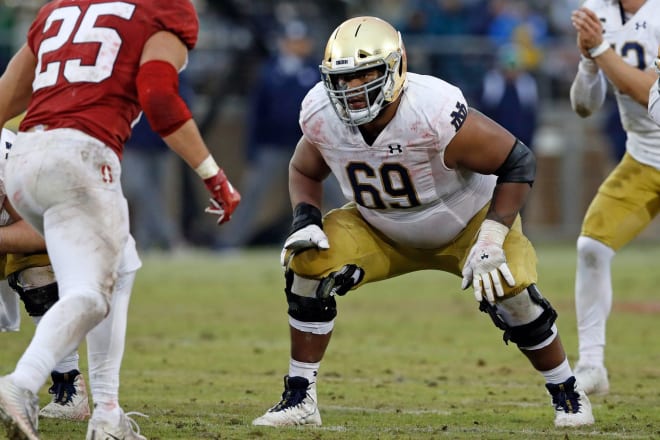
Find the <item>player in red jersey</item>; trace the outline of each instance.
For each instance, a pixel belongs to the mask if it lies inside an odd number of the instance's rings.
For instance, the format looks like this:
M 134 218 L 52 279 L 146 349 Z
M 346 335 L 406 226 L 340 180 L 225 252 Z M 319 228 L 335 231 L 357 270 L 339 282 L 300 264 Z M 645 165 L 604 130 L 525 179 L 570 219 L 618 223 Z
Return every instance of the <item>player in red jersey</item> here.
M 211 205 L 206 211 L 218 215 L 218 224 L 228 220 L 241 199 L 207 149 L 189 110 L 178 93 L 178 73 L 186 64 L 188 51 L 194 47 L 198 32 L 198 18 L 190 0 L 155 1 L 53 0 L 42 7 L 29 30 L 26 44 L 15 54 L 0 79 L 0 125 L 27 109 L 6 166 L 7 195 L 21 216 L 43 234 L 58 283 L 60 299 L 44 315 L 31 342 L 12 373 L 0 378 L 0 416 L 12 438 L 38 439 L 36 394 L 57 361 L 76 347 L 108 314 L 122 252 L 129 235 L 128 207 L 120 186 L 122 148 L 136 119 L 144 112 L 153 128 L 175 152 L 199 174 L 211 194 Z M 101 351 L 121 357 L 125 339 L 108 330 L 103 338 L 87 338 L 90 387 L 95 406 L 87 431 L 87 439 L 144 439 L 121 408 L 117 397 L 119 364 L 109 367 L 107 356 L 98 356 Z

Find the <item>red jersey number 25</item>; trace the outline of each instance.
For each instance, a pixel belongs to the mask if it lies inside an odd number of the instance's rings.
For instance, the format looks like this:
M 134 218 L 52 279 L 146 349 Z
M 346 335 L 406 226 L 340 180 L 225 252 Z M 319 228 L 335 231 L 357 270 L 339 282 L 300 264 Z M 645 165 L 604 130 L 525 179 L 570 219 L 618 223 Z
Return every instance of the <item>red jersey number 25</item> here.
M 81 58 L 65 60 L 63 74 L 65 79 L 70 82 L 89 82 L 98 83 L 111 76 L 115 61 L 122 43 L 121 38 L 115 29 L 96 26 L 97 19 L 101 16 L 108 15 L 116 16 L 127 20 L 131 18 L 136 5 L 118 1 L 90 5 L 83 15 L 78 6 L 63 7 L 53 10 L 47 19 L 44 28 L 44 32 L 48 31 L 56 22 L 61 22 L 59 30 L 54 36 L 44 39 L 38 49 L 38 63 L 33 87 L 33 91 L 56 84 L 62 61 L 50 61 L 43 70 L 43 61 L 44 55 L 62 48 L 68 42 L 78 44 L 89 43 L 100 44 L 95 63 L 90 65 L 81 65 Z

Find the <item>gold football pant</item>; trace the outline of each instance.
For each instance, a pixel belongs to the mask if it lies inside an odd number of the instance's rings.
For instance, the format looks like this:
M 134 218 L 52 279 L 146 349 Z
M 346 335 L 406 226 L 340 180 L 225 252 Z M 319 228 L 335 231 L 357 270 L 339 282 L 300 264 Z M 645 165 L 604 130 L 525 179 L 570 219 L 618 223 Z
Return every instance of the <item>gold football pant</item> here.
M 436 249 L 418 249 L 393 243 L 365 221 L 359 213 L 354 203 L 350 203 L 341 208 L 330 211 L 323 219 L 324 230 L 329 240 L 330 246 L 328 250 L 309 249 L 292 257 L 290 268 L 300 277 L 319 280 L 349 264 L 355 264 L 364 270 L 364 277 L 358 286 L 367 283 L 386 279 L 420 270 L 439 270 L 461 276 L 462 269 L 470 249 L 476 240 L 479 228 L 485 217 L 488 206 L 484 208 L 471 219 L 466 227 L 451 243 Z M 502 279 L 505 297 L 515 295 L 537 280 L 536 264 L 537 260 L 534 248 L 522 232 L 519 215 L 506 238 L 503 246 L 509 267 L 516 281 L 515 286 L 511 287 Z
M 637 161 L 626 153 L 621 161 L 600 186 L 586 213 L 582 226 L 581 235 L 592 238 L 608 246 L 617 251 L 636 237 L 641 231 L 647 227 L 660 211 L 660 170 Z

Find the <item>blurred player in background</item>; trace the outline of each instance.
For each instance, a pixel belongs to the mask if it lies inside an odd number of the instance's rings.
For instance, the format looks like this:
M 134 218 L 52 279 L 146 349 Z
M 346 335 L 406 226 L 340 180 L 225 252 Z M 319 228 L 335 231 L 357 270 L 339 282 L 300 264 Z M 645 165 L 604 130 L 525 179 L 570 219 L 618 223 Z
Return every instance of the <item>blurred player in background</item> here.
M 660 42 L 660 0 L 624 0 L 617 2 L 605 0 L 587 0 L 582 7 L 573 12 L 572 21 L 577 33 L 577 44 L 582 56 L 570 93 L 571 106 L 578 115 L 586 117 L 601 108 L 605 98 L 608 80 L 613 86 L 623 128 L 627 132 L 626 152 L 619 163 L 600 186 L 585 215 L 577 245 L 577 260 L 575 292 L 579 347 L 579 357 L 575 370 L 576 377 L 588 394 L 606 394 L 609 390 L 609 381 L 604 359 L 604 349 L 606 341 L 606 323 L 612 304 L 611 262 L 616 252 L 636 237 L 656 216 L 660 210 L 660 127 L 649 117 L 647 109 L 650 88 L 657 76 L 653 69 L 653 61 Z
M 496 326 L 504 331 L 504 341 L 513 341 L 545 379 L 554 410 L 556 426 L 580 426 L 594 423 L 589 400 L 577 385 L 554 323 L 558 314 L 537 289 L 536 255 L 533 246 L 523 234 L 519 212 L 535 178 L 535 159 L 532 152 L 508 131 L 470 107 L 459 89 L 437 78 L 407 72 L 405 52 L 400 34 L 389 24 L 375 17 L 355 17 L 341 24 L 330 36 L 321 66 L 322 80 L 309 92 L 303 102 L 299 120 L 303 133 L 289 165 L 289 185 L 294 217 L 291 233 L 285 242 L 282 258 L 285 272 L 292 355 L 281 401 L 252 422 L 258 426 L 321 425 L 316 386 L 319 367 L 332 335 L 336 314 L 336 295 L 343 295 L 362 285 L 419 270 L 436 269 L 463 277 L 462 288 L 472 286 L 481 310 L 489 314 Z M 322 181 L 333 172 L 350 203 L 321 217 Z
M 4 172 L 7 155 L 11 148 L 15 135 L 10 130 L 2 129 L 0 140 L 0 258 L 2 264 L 2 279 L 6 278 L 0 291 L 0 331 L 18 331 L 20 326 L 19 297 L 23 302 L 27 312 L 37 325 L 44 313 L 58 300 L 58 290 L 50 261 L 46 252 L 44 239 L 35 230 L 18 216 L 6 198 L 4 180 Z M 56 364 L 51 373 L 53 383 L 49 390 L 53 397 L 51 402 L 39 411 L 40 416 L 73 420 L 86 420 L 90 415 L 87 391 L 84 378 L 80 372 L 78 350 L 76 348 Z
M 129 238 L 128 206 L 121 190 L 121 152 L 133 125 L 143 110 L 154 130 L 202 178 L 211 195 L 211 205 L 206 211 L 218 216 L 218 224 L 228 220 L 241 199 L 212 157 L 187 106 L 178 94 L 178 71 L 186 65 L 188 51 L 194 47 L 198 33 L 198 17 L 190 0 L 124 2 L 97 0 L 53 0 L 41 8 L 28 31 L 27 41 L 14 56 L 0 79 L 0 125 L 27 109 L 6 165 L 7 194 L 19 214 L 44 236 L 59 288 L 59 300 L 45 313 L 30 344 L 11 374 L 0 378 L 0 419 L 17 438 L 38 439 L 36 394 L 57 362 L 76 348 L 87 334 L 89 381 L 95 408 L 88 425 L 87 439 L 145 439 L 121 407 L 117 395 L 118 384 L 108 378 L 105 352 L 123 352 L 124 337 L 113 339 L 114 329 L 99 323 L 111 312 L 116 313 L 114 325 L 125 328 L 127 308 L 114 308 L 113 293 L 122 288 L 118 270 Z

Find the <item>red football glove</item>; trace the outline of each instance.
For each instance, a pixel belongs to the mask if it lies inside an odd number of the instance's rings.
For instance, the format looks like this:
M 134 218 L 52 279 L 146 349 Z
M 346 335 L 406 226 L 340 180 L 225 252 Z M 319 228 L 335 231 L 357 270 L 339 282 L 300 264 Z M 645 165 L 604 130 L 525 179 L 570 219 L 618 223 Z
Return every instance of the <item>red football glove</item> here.
M 238 205 L 241 199 L 239 192 L 233 187 L 226 177 L 222 169 L 220 169 L 215 176 L 205 179 L 204 182 L 211 195 L 210 206 L 205 209 L 205 212 L 218 216 L 217 224 L 221 224 L 229 221 L 232 214 Z

